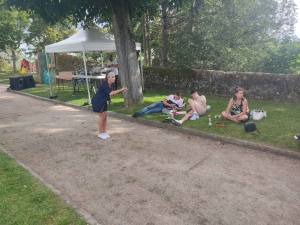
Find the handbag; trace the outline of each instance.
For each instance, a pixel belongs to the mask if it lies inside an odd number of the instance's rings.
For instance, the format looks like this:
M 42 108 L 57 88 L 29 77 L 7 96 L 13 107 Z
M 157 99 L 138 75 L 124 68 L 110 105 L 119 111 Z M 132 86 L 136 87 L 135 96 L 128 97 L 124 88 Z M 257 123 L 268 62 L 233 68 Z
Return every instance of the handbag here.
M 247 132 L 251 132 L 258 131 L 256 132 L 260 133 L 256 126 L 254 122 L 248 122 L 244 124 L 245 131 Z
M 263 110 L 259 110 L 253 109 L 255 110 L 252 110 L 250 114 L 252 115 L 253 120 L 260 120 L 264 117 L 267 117 L 267 113 L 266 115 L 267 112 Z

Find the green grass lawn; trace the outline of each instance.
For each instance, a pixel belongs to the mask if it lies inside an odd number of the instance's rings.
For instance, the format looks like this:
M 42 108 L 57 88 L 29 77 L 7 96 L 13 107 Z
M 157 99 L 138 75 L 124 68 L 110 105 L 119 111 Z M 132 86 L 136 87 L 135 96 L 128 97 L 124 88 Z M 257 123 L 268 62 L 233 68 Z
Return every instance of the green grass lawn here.
M 293 136 L 300 132 L 299 120 L 300 104 L 281 102 L 277 102 L 257 101 L 248 99 L 250 110 L 255 109 L 262 109 L 267 111 L 267 117 L 255 122 L 260 132 L 260 135 L 253 135 L 244 131 L 244 127 L 243 124 L 237 124 L 233 122 L 222 119 L 224 118 L 215 119 L 213 115 L 218 115 L 225 110 L 229 100 L 228 98 L 213 96 L 206 96 L 207 100 L 207 104 L 211 105 L 211 110 L 207 111 L 206 115 L 195 121 L 187 121 L 182 125 L 185 127 L 210 133 L 221 135 L 277 147 L 296 151 L 300 151 L 300 143 L 294 140 Z M 112 97 L 113 103 L 108 110 L 124 114 L 131 115 L 136 111 L 156 101 L 163 100 L 166 96 L 170 94 L 168 91 L 159 91 L 147 90 L 144 93 L 144 103 L 136 105 L 130 108 L 124 108 L 122 93 Z M 53 86 L 53 94 L 58 96 L 57 100 L 83 106 L 88 99 L 87 91 L 82 88 L 82 91 L 73 94 L 72 83 L 70 82 L 65 82 L 64 89 L 60 86 L 60 91 L 55 83 Z M 49 85 L 41 85 L 34 88 L 21 90 L 24 92 L 47 98 L 50 96 Z M 167 116 L 161 113 L 154 113 L 143 117 L 146 119 L 160 121 L 164 120 Z M 217 127 L 208 125 L 208 115 L 212 115 L 212 122 L 220 122 L 225 123 L 228 127 Z M 186 102 L 190 96 L 187 92 L 182 94 Z M 181 114 L 174 117 L 180 119 L 181 118 Z M 93 96 L 93 92 L 91 92 L 91 97 Z M 247 98 L 247 93 L 245 93 L 245 97 Z M 91 107 L 90 105 L 85 107 Z
M 45 187 L 42 183 L 7 155 L 4 152 L 0 151 L 0 224 L 6 225 L 37 224 L 51 224 L 68 225 L 72 224 L 85 225 L 85 221 L 74 209 L 69 206 L 49 189 Z
M 87 224 L 73 209 L 65 204 L 64 201 L 54 194 L 39 181 L 32 176 L 12 159 L 0 151 L 0 224 Z M 248 99 L 250 109 L 262 109 L 267 111 L 267 117 L 255 122 L 260 131 L 260 135 L 252 135 L 245 132 L 243 126 L 223 119 L 215 119 L 213 115 L 218 115 L 226 108 L 229 98 L 225 98 L 214 96 L 207 96 L 207 102 L 212 108 L 208 111 L 206 115 L 195 121 L 186 121 L 182 126 L 188 128 L 249 141 L 278 147 L 295 151 L 300 151 L 300 144 L 292 138 L 294 135 L 300 132 L 299 121 L 298 117 L 300 108 L 299 104 L 275 102 L 255 101 Z M 130 108 L 124 108 L 122 93 L 112 97 L 113 105 L 109 106 L 109 110 L 124 114 L 131 115 L 136 111 L 156 101 L 160 101 L 170 94 L 168 91 L 153 91 L 147 90 L 144 93 L 144 103 L 136 105 Z M 72 82 L 65 82 L 63 87 L 58 88 L 56 84 L 53 85 L 53 95 L 58 95 L 57 100 L 77 105 L 83 106 L 88 99 L 87 92 L 82 87 L 82 91 L 73 94 Z M 38 85 L 34 88 L 21 90 L 24 92 L 49 99 L 50 93 L 49 85 Z M 149 114 L 143 117 L 146 119 L 160 121 L 165 119 L 167 115 L 160 113 Z M 212 115 L 212 122 L 220 122 L 225 123 L 228 127 L 217 127 L 208 125 L 208 115 Z M 13 74 L 0 74 L 0 83 L 9 84 L 9 77 L 14 76 Z M 183 93 L 185 103 L 190 97 L 188 93 Z M 182 117 L 179 115 L 174 117 L 180 119 Z M 92 98 L 93 92 L 90 93 Z M 247 99 L 247 92 L 245 96 Z

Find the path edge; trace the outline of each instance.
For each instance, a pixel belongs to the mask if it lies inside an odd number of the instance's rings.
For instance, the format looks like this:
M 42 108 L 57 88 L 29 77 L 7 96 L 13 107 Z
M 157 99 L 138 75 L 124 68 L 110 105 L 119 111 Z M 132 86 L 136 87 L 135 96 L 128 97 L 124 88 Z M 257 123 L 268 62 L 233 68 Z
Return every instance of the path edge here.
M 226 143 L 235 145 L 240 146 L 245 148 L 257 150 L 270 153 L 281 156 L 297 160 L 300 160 L 300 152 L 297 152 L 285 149 L 275 147 L 261 144 L 247 141 L 238 139 L 234 139 L 229 137 L 213 134 L 182 127 L 178 127 L 173 125 L 145 119 L 141 118 L 134 118 L 131 116 L 110 111 L 108 111 L 108 115 L 116 118 L 138 123 L 146 125 L 153 126 L 159 128 L 168 129 L 171 127 L 173 131 L 186 134 L 197 136 L 210 139 L 222 143 Z M 58 101 L 58 100 L 41 97 L 30 94 L 12 90 L 7 90 L 10 92 L 31 97 L 37 99 L 44 101 L 53 102 L 51 103 L 67 106 L 78 109 L 82 110 L 91 111 L 92 113 L 92 109 L 84 106 L 80 106 L 69 103 Z

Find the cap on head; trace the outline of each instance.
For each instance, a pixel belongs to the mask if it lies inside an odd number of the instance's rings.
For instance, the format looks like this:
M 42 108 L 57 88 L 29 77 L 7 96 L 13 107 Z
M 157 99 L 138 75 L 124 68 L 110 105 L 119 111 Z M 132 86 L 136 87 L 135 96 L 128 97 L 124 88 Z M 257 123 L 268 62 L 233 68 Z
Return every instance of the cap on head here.
M 111 76 L 115 75 L 115 73 L 111 71 L 111 73 L 110 71 L 107 75 L 107 79 L 108 78 Z

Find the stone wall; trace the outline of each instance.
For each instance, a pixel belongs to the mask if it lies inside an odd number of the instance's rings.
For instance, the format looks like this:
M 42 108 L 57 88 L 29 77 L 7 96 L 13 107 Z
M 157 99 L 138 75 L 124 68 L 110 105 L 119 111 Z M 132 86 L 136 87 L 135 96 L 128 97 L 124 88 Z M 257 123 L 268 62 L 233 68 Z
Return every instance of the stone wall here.
M 156 90 L 165 90 L 174 91 L 179 90 L 183 92 L 188 92 L 193 89 L 197 89 L 202 93 L 206 95 L 213 95 L 227 97 L 232 96 L 233 91 L 232 91 L 235 86 L 241 86 L 249 99 L 290 102 L 300 103 L 300 75 L 273 74 L 267 73 L 236 72 L 213 71 L 180 69 L 158 68 L 148 67 L 150 68 L 143 68 L 144 84 L 145 89 Z

